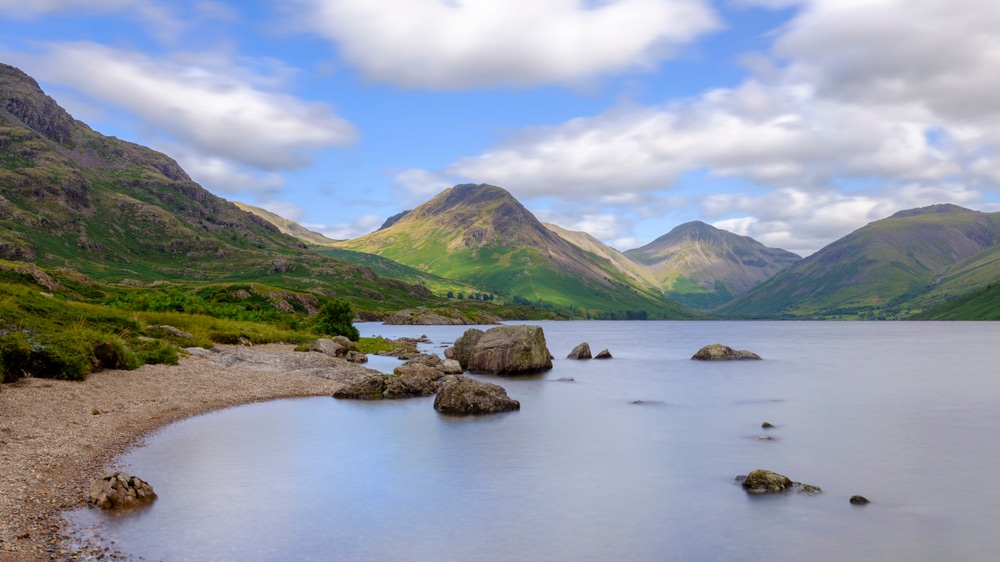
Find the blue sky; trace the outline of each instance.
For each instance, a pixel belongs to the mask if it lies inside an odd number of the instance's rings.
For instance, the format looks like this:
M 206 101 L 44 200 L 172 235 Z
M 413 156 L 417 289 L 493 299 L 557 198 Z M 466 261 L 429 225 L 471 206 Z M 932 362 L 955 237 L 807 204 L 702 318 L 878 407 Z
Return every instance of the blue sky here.
M 100 132 L 156 148 L 176 158 L 195 180 L 222 197 L 261 206 L 336 238 L 358 237 L 457 182 L 491 183 L 506 188 L 543 220 L 590 233 L 621 250 L 637 247 L 690 220 L 700 220 L 805 255 L 865 224 L 906 208 L 949 202 L 985 211 L 1000 211 L 1000 4 L 992 0 L 293 0 L 284 1 L 0 0 L 0 60 L 30 73 L 65 109 Z

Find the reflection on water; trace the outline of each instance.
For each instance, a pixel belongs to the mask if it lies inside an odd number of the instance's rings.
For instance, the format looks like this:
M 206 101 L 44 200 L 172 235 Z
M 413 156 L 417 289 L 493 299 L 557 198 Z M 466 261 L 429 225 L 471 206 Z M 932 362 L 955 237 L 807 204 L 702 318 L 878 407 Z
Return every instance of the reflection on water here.
M 995 380 L 1000 324 L 859 323 L 575 322 L 543 323 L 555 368 L 539 377 L 494 379 L 522 404 L 521 411 L 489 417 L 456 418 L 436 415 L 430 398 L 380 402 L 357 402 L 320 398 L 283 400 L 212 413 L 169 426 L 123 459 L 128 469 L 153 483 L 160 497 L 151 508 L 116 519 L 90 509 L 71 516 L 81 528 L 94 524 L 123 551 L 152 560 L 429 560 L 728 560 L 992 560 L 1000 550 L 1000 537 L 992 530 L 1000 513 L 994 470 L 1000 460 L 1000 387 Z M 757 468 L 767 468 L 824 489 L 820 496 L 750 497 L 732 479 Z M 700 346 L 717 341 L 764 356 L 760 362 L 705 363 L 688 360 Z M 465 327 L 364 326 L 360 330 L 392 337 L 428 335 L 437 345 L 461 335 Z M 560 359 L 581 341 L 612 350 L 613 361 L 580 361 Z M 858 493 L 874 502 L 861 508 L 847 501 Z M 763 420 L 776 424 L 761 441 Z M 389 372 L 396 363 L 390 360 L 375 367 Z

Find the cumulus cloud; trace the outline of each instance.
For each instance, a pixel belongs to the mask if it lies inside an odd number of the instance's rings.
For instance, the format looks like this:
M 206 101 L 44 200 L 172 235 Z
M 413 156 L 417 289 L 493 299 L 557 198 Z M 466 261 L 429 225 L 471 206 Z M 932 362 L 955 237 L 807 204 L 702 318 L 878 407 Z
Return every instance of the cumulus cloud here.
M 791 188 L 781 189 L 755 196 L 743 194 L 715 194 L 704 197 L 701 203 L 702 212 L 709 218 L 737 214 L 743 216 L 713 221 L 714 226 L 753 238 L 769 246 L 782 248 L 804 256 L 870 222 L 884 218 L 902 209 L 921 207 L 941 203 L 952 203 L 965 206 L 983 204 L 982 193 L 978 190 L 955 184 L 932 184 L 910 183 L 881 190 L 847 193 L 835 191 L 811 192 Z
M 271 194 L 282 190 L 285 185 L 285 178 L 279 174 L 271 172 L 263 172 L 242 166 L 227 159 L 205 155 L 188 149 L 181 145 L 164 144 L 156 147 L 162 151 L 173 156 L 193 180 L 213 192 Z
M 812 84 L 820 96 L 855 103 L 884 105 L 913 104 L 924 106 L 943 118 L 974 121 L 987 116 L 1000 116 L 1000 72 L 1000 33 L 1000 4 L 992 0 L 873 0 L 846 2 L 842 0 L 810 0 L 775 44 L 774 54 L 790 63 L 790 79 Z
M 268 171 L 294 169 L 308 165 L 315 151 L 332 146 L 346 146 L 355 140 L 356 134 L 353 126 L 337 115 L 326 104 L 305 102 L 292 96 L 266 88 L 269 79 L 225 61 L 205 59 L 210 64 L 178 63 L 89 43 L 58 43 L 50 45 L 47 55 L 21 57 L 32 74 L 45 81 L 73 87 L 98 99 L 132 111 L 141 118 L 148 129 L 182 143 L 211 158 L 220 158 Z
M 1000 188 L 1000 120 L 1000 33 L 1000 3 L 983 0 L 936 1 L 932 0 L 740 0 L 739 4 L 776 8 L 799 7 L 789 22 L 777 31 L 770 51 L 741 57 L 750 75 L 739 85 L 649 107 L 628 106 L 558 124 L 520 131 L 480 154 L 459 158 L 441 173 L 501 185 L 520 195 L 583 198 L 625 202 L 639 194 L 662 190 L 693 200 L 720 225 L 804 254 L 866 223 L 901 209 L 941 202 L 989 204 L 984 195 Z M 754 195 L 731 195 L 734 187 Z M 874 186 L 858 193 L 857 185 Z
M 839 177 L 878 176 L 911 179 L 939 179 L 959 172 L 955 162 L 930 143 L 925 133 L 924 112 L 910 108 L 873 111 L 868 108 L 816 99 L 809 91 L 793 86 L 769 86 L 750 80 L 738 88 L 714 90 L 694 99 L 657 108 L 630 108 L 529 131 L 481 155 L 461 159 L 444 171 L 455 176 L 476 178 L 514 188 L 534 196 L 579 194 L 597 196 L 611 192 L 669 188 L 682 174 L 705 168 L 717 176 L 736 176 L 769 185 L 824 186 Z
M 302 226 L 335 240 L 353 239 L 374 231 L 389 217 L 381 217 L 370 214 L 365 214 L 346 224 L 328 225 L 303 223 Z
M 343 59 L 360 69 L 370 79 L 404 86 L 438 89 L 461 89 L 496 86 L 527 86 L 550 83 L 579 84 L 599 75 L 651 69 L 673 54 L 677 48 L 720 26 L 708 0 L 478 0 L 470 2 L 431 0 L 299 0 L 306 8 L 305 23 L 316 31 L 336 43 Z

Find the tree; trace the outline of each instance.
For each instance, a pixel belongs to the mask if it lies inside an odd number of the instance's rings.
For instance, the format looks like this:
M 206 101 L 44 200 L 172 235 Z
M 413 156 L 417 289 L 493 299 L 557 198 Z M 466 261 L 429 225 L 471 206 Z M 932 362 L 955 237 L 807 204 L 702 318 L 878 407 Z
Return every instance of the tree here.
M 314 329 L 318 333 L 333 336 L 342 335 L 353 341 L 357 341 L 361 338 L 358 329 L 353 325 L 354 311 L 348 302 L 339 299 L 328 301 L 322 305 L 318 315 L 318 320 Z

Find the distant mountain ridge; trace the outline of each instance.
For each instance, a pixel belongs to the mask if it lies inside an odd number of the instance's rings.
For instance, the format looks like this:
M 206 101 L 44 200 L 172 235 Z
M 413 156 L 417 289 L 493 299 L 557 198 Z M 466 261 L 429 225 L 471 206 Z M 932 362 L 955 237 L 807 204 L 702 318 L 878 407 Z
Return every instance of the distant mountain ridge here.
M 721 314 L 734 317 L 828 317 L 851 316 L 876 310 L 895 316 L 933 305 L 1000 278 L 1000 213 L 983 213 L 948 204 L 903 211 L 860 228 L 783 271 L 719 310 Z
M 486 184 L 461 184 L 445 190 L 384 228 L 365 236 L 338 244 L 342 248 L 377 254 L 441 277 L 463 281 L 516 300 L 606 313 L 633 313 L 668 318 L 691 318 L 699 315 L 663 297 L 659 291 L 638 283 L 614 266 L 611 260 L 573 244 L 546 227 L 504 189 Z
M 710 309 L 721 305 L 746 292 L 783 269 L 801 260 L 800 256 L 782 249 L 770 248 L 751 238 L 719 229 L 698 220 L 679 225 L 663 236 L 640 248 L 626 251 L 626 256 L 649 267 L 666 295 L 688 306 L 700 309 Z

